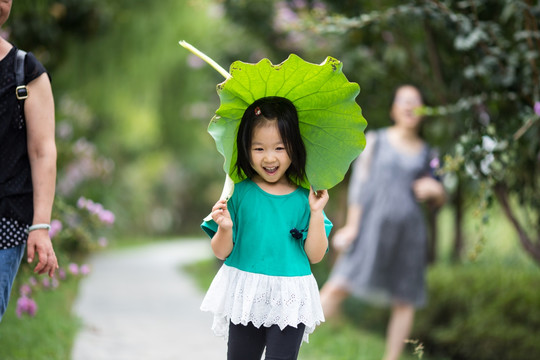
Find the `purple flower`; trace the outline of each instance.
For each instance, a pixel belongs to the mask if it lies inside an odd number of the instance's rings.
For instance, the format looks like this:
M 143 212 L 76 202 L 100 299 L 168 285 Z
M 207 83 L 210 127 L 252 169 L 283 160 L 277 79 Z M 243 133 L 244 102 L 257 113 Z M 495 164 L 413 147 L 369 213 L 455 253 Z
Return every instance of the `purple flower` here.
M 36 277 L 30 277 L 29 280 L 28 280 L 31 286 L 36 286 L 38 283 L 36 279 L 34 278 Z
M 108 210 L 101 210 L 98 214 L 98 216 L 102 222 L 109 225 L 113 224 L 115 220 L 115 216 L 114 213 Z
M 42 284 L 44 288 L 49 288 L 51 287 L 51 283 L 49 279 L 49 278 L 46 277 L 42 279 Z
M 84 264 L 80 266 L 80 273 L 83 275 L 88 275 L 90 272 L 90 268 L 88 264 Z
M 87 203 L 87 199 L 83 198 L 85 197 L 80 197 L 77 202 L 77 207 L 81 209 L 85 208 Z
M 69 272 L 74 275 L 78 275 L 79 273 L 79 269 L 78 265 L 74 263 L 70 263 L 68 267 Z
M 85 199 L 84 197 L 80 197 L 76 205 L 81 209 L 85 209 L 91 213 L 97 216 L 100 220 L 102 222 L 109 225 L 113 224 L 115 220 L 115 216 L 113 212 L 104 208 L 102 204 L 97 203 L 89 199 Z
M 58 288 L 59 284 L 59 283 L 58 279 L 54 277 L 53 279 L 52 277 L 51 283 L 51 287 L 55 289 Z
M 53 238 L 62 230 L 63 226 L 61 222 L 61 221 L 55 219 L 53 220 L 52 220 L 50 225 L 51 227 L 49 231 L 49 235 L 51 239 Z
M 66 278 L 66 272 L 64 268 L 59 268 L 58 271 L 58 275 L 60 279 L 61 280 L 65 280 Z
M 25 295 L 26 297 L 31 295 L 32 290 L 29 284 L 23 284 L 20 288 L 20 295 L 24 297 Z
M 534 107 L 534 111 L 536 115 L 540 116 L 540 101 L 536 101 L 538 102 L 535 102 Z
M 440 161 L 438 157 L 434 157 L 430 162 L 429 165 L 431 169 L 438 169 L 440 166 Z
M 36 302 L 32 299 L 28 297 L 24 296 L 23 296 L 18 299 L 16 309 L 16 313 L 19 318 L 21 317 L 23 313 L 27 313 L 28 315 L 33 316 L 36 314 L 37 310 L 37 306 Z
M 88 211 L 93 214 L 98 214 L 102 211 L 104 210 L 102 205 L 93 201 L 88 199 L 85 206 Z

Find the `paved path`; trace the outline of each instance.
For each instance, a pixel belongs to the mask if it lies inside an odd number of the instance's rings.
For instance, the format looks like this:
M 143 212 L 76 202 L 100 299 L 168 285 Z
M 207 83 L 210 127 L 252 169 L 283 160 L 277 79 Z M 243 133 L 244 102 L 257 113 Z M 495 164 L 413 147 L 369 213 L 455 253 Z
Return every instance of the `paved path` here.
M 183 240 L 148 245 L 132 249 L 110 251 L 98 254 L 91 258 L 90 262 L 92 273 L 82 281 L 78 298 L 73 311 L 82 319 L 83 327 L 75 342 L 71 360 L 217 360 L 226 358 L 226 345 L 223 339 L 214 336 L 211 330 L 212 316 L 199 310 L 203 295 L 190 278 L 179 270 L 180 266 L 199 259 L 212 256 L 208 241 L 194 240 Z

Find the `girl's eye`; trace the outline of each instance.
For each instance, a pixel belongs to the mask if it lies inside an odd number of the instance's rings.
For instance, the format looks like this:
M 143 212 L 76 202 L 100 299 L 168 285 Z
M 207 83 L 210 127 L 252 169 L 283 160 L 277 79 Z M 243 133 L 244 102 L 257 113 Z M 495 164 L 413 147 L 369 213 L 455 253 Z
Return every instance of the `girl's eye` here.
M 277 151 L 281 151 L 285 150 L 285 148 L 281 146 L 282 147 L 277 147 L 276 149 Z
M 253 148 L 253 151 L 261 151 L 264 149 L 260 148 Z

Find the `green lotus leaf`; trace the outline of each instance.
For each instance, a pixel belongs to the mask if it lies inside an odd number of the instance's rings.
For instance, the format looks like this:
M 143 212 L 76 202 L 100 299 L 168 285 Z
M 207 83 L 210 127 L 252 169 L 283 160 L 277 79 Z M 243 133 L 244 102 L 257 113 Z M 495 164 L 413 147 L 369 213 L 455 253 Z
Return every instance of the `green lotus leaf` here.
M 257 99 L 269 96 L 279 96 L 289 99 L 295 106 L 298 113 L 300 130 L 307 152 L 306 174 L 308 179 L 299 185 L 307 188 L 311 185 L 315 189 L 330 189 L 343 179 L 351 163 L 361 152 L 365 146 L 364 130 L 367 124 L 355 99 L 360 91 L 359 85 L 348 81 L 342 71 L 342 63 L 330 56 L 320 65 L 309 63 L 292 53 L 282 64 L 274 65 L 266 58 L 256 64 L 252 64 L 236 61 L 230 67 L 230 77 L 216 87 L 220 98 L 220 105 L 207 130 L 214 139 L 218 150 L 225 157 L 224 170 L 236 183 L 244 179 L 235 172 L 237 154 L 236 137 L 240 121 L 246 108 Z

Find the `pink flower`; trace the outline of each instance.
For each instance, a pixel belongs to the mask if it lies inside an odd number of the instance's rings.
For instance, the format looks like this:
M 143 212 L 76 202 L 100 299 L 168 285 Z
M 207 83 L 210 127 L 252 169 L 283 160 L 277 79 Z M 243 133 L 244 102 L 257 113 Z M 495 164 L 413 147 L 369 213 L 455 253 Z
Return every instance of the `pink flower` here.
M 57 287 L 58 289 L 59 283 L 58 279 L 54 277 L 53 279 L 52 277 L 51 284 L 52 288 L 56 289 Z
M 114 223 L 115 219 L 115 214 L 108 210 L 101 210 L 98 214 L 99 217 L 102 222 L 109 225 Z
M 42 283 L 43 287 L 48 288 L 52 287 L 51 286 L 51 283 L 49 279 L 49 278 L 46 277 L 42 279 Z
M 16 313 L 19 318 L 21 317 L 23 313 L 27 313 L 28 315 L 33 316 L 36 314 L 37 310 L 37 306 L 36 302 L 32 299 L 28 297 L 24 296 L 23 296 L 18 299 L 16 309 Z
M 62 229 L 63 225 L 62 225 L 61 221 L 55 219 L 51 221 L 51 227 L 49 231 L 49 235 L 51 239 L 55 237 Z
M 78 275 L 79 273 L 79 269 L 78 265 L 74 263 L 70 263 L 68 267 L 69 272 L 74 275 Z
M 89 199 L 85 199 L 84 197 L 80 197 L 77 203 L 77 207 L 81 209 L 85 209 L 92 214 L 97 215 L 101 222 L 109 225 L 114 223 L 115 219 L 114 213 L 109 210 L 105 209 L 102 204 L 93 201 Z
M 98 214 L 102 211 L 104 210 L 102 205 L 98 203 L 93 202 L 92 200 L 88 200 L 87 203 L 86 208 L 90 213 L 94 214 Z
M 536 115 L 540 116 L 540 101 L 536 101 L 538 102 L 535 102 L 534 107 L 534 111 Z
M 77 207 L 81 209 L 85 208 L 87 203 L 87 199 L 83 198 L 85 197 L 80 197 L 77 202 Z
M 83 275 L 88 275 L 90 272 L 90 268 L 88 264 L 84 264 L 80 266 L 80 273 Z
M 28 280 L 31 286 L 36 286 L 38 283 L 36 279 L 34 278 L 36 277 L 30 277 L 29 280 Z
M 66 278 L 66 272 L 64 268 L 59 268 L 58 271 L 58 275 L 60 279 L 61 280 L 65 280 Z
M 20 288 L 20 292 L 21 296 L 30 296 L 32 291 L 31 286 L 27 284 L 23 284 Z

